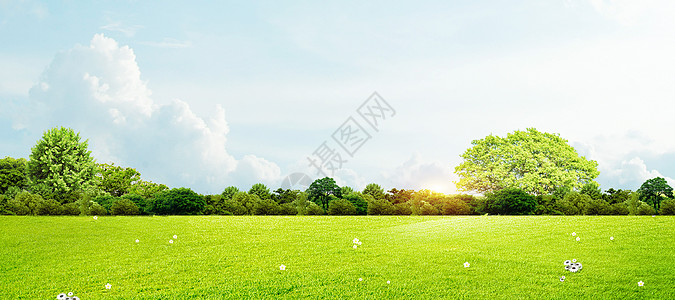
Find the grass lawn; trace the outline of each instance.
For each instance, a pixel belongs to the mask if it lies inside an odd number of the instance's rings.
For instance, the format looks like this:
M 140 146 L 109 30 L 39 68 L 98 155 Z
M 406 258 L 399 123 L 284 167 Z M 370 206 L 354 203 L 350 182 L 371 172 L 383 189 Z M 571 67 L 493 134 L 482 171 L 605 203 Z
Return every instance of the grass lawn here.
M 520 298 L 675 299 L 675 217 L 659 216 L 456 216 L 446 217 L 384 216 L 352 217 L 246 216 L 98 217 L 26 217 L 0 216 L 0 299 L 55 299 L 58 294 L 72 292 L 81 299 L 148 299 L 335 298 L 408 299 L 469 298 L 473 299 Z M 564 270 L 563 261 L 576 258 L 584 268 L 575 274 Z M 353 238 L 357 238 L 363 243 L 354 250 Z

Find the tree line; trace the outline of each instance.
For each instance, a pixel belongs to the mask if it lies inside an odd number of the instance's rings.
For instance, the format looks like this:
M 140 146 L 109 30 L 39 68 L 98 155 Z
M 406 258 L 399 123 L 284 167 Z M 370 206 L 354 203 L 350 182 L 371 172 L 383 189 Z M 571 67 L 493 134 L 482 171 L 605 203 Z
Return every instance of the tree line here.
M 201 195 L 186 187 L 174 188 L 142 179 L 140 173 L 133 168 L 96 163 L 87 149 L 87 140 L 83 141 L 73 129 L 60 127 L 47 131 L 31 150 L 29 159 L 6 157 L 0 161 L 0 214 L 11 215 L 277 215 L 479 215 L 486 214 L 521 215 L 634 215 L 675 214 L 675 203 L 673 190 L 663 178 L 648 179 L 637 191 L 609 189 L 602 193 L 597 183 L 590 181 L 579 188 L 571 186 L 559 186 L 545 192 L 513 187 L 504 187 L 485 191 L 483 196 L 465 194 L 448 195 L 428 190 L 396 189 L 384 190 L 379 184 L 369 183 L 362 192 L 346 186 L 340 188 L 331 177 L 318 178 L 304 191 L 278 188 L 273 191 L 262 183 L 255 184 L 246 191 L 233 186 L 226 187 L 221 194 Z

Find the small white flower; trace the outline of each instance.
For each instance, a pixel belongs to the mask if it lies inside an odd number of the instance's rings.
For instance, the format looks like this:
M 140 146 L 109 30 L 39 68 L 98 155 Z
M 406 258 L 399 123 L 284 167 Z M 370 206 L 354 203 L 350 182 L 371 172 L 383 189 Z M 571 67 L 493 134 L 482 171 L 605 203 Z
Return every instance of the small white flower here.
M 470 267 L 470 263 L 469 262 L 465 262 L 464 265 L 465 269 L 466 268 Z
M 174 241 L 173 240 L 169 240 L 169 243 L 172 244 L 173 244 Z
M 574 259 L 573 258 L 572 263 L 576 263 L 576 261 L 578 260 Z
M 353 245 L 353 249 L 357 249 L 357 245 Z
M 93 219 L 96 220 L 97 220 L 97 216 L 93 216 Z
M 73 292 L 69 292 L 67 295 L 70 297 L 74 296 L 73 295 Z
M 580 263 L 576 263 L 575 265 L 580 271 L 582 268 L 582 264 Z
M 563 281 L 567 278 L 564 276 L 563 275 L 560 279 L 561 282 L 565 282 Z
M 565 266 L 566 264 L 566 266 L 571 264 L 571 261 L 570 260 L 566 260 L 564 263 Z
M 362 278 L 358 278 L 359 281 L 363 281 L 363 279 Z
M 390 281 L 388 279 L 387 284 L 390 284 Z
M 361 241 L 360 241 L 356 244 L 360 246 L 362 243 Z
M 106 289 L 111 289 L 112 285 L 109 283 L 108 282 L 105 286 Z
M 655 217 L 655 215 L 652 215 L 652 217 Z
M 566 265 L 565 268 L 565 270 L 569 271 L 571 267 L 571 265 Z
M 576 237 L 576 241 L 580 241 L 580 237 Z
M 354 238 L 353 240 L 353 244 L 354 242 L 355 244 L 359 242 L 359 239 L 358 238 Z
M 574 232 L 570 235 L 575 236 L 576 236 L 576 232 Z
M 579 269 L 575 266 L 570 266 L 569 271 L 572 272 L 577 272 Z
M 614 237 L 610 237 L 610 240 L 613 241 L 614 239 Z
M 66 298 L 66 294 L 64 293 L 60 293 L 62 294 L 57 295 L 56 299 L 61 300 L 65 299 Z
M 279 268 L 282 272 L 283 271 L 286 269 L 286 266 L 282 264 L 282 265 L 279 266 Z
M 638 284 L 638 286 L 642 287 L 643 285 L 644 287 L 644 282 L 643 281 L 639 281 Z
M 177 239 L 177 235 L 173 235 L 173 238 L 176 239 Z
M 72 300 L 80 300 L 79 297 L 75 296 L 76 297 L 72 297 Z

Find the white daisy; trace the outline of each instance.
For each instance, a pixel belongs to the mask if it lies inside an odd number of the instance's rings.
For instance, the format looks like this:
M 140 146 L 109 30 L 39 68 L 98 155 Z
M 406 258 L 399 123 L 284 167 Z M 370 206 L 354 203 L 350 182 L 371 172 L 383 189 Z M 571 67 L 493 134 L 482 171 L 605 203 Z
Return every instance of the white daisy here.
M 387 284 L 390 284 L 390 281 L 388 279 Z
M 358 278 L 359 281 L 363 281 L 363 279 L 362 278 Z
M 571 264 L 571 261 L 570 260 L 566 260 L 564 263 L 565 266 L 566 264 L 566 266 Z
M 173 238 L 176 239 L 177 239 L 177 235 L 173 235 Z
M 361 245 L 362 243 L 360 240 L 357 244 L 357 245 Z
M 172 244 L 173 244 L 174 241 L 173 240 L 169 240 L 169 243 Z
M 80 300 L 79 297 L 75 296 L 71 298 L 73 299 L 71 300 Z
M 643 281 L 639 281 L 638 284 L 638 286 L 642 287 L 643 285 L 644 287 L 644 282 Z
M 136 239 L 135 242 L 138 243 L 139 243 L 139 239 Z
M 70 297 L 74 296 L 73 295 L 73 292 L 69 292 L 67 295 Z
M 572 263 L 576 263 L 576 261 L 578 260 L 574 259 L 573 258 Z
M 357 249 L 357 245 L 353 245 L 353 249 Z
M 108 282 L 105 286 L 106 289 L 111 289 L 112 285 L 109 283 Z
M 580 237 L 576 237 L 576 241 L 580 241 Z
M 66 294 L 64 293 L 60 293 L 62 294 L 57 295 L 56 299 L 62 300 L 66 298 Z
M 582 268 L 582 264 L 580 263 L 576 263 L 575 265 L 580 271 Z
M 576 236 L 576 232 L 574 232 L 570 235 L 575 236 Z
M 469 262 L 465 262 L 464 265 L 465 269 L 466 268 L 470 267 L 470 263 Z
M 353 240 L 353 244 L 354 242 L 355 244 L 359 242 L 359 239 L 358 238 L 354 238 Z
M 579 269 L 575 266 L 570 266 L 569 271 L 572 272 L 577 272 L 578 270 Z
M 560 279 L 561 283 L 562 282 L 567 278 L 564 276 L 562 276 Z
M 566 265 L 565 268 L 565 270 L 569 271 L 571 267 L 571 265 Z
M 610 237 L 610 240 L 613 241 L 614 239 L 614 237 Z
M 283 271 L 286 269 L 286 266 L 282 264 L 282 265 L 279 266 L 279 268 L 282 272 Z
M 93 216 L 93 219 L 96 220 L 97 220 L 97 216 Z

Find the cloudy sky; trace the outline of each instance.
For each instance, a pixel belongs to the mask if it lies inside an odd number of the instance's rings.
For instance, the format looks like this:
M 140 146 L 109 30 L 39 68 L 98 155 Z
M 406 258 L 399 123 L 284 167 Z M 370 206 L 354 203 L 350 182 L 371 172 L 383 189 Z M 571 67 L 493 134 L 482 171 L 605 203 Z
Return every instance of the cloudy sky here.
M 260 181 L 275 189 L 289 173 L 303 173 L 316 178 L 318 171 L 310 161 L 338 179 L 338 183 L 360 189 L 372 181 L 388 188 L 428 188 L 448 193 L 455 191 L 453 170 L 472 140 L 533 127 L 565 137 L 582 155 L 599 162 L 601 188 L 637 189 L 644 180 L 661 175 L 675 185 L 675 100 L 675 5 L 668 1 L 579 0 L 523 1 L 343 1 L 327 4 L 316 1 L 201 2 L 139 1 L 48 2 L 0 0 L 0 156 L 28 157 L 31 148 L 47 128 L 64 125 L 80 132 L 88 141 L 96 161 L 137 168 L 143 178 L 175 187 L 187 186 L 201 193 L 218 193 L 231 184 L 246 189 Z

